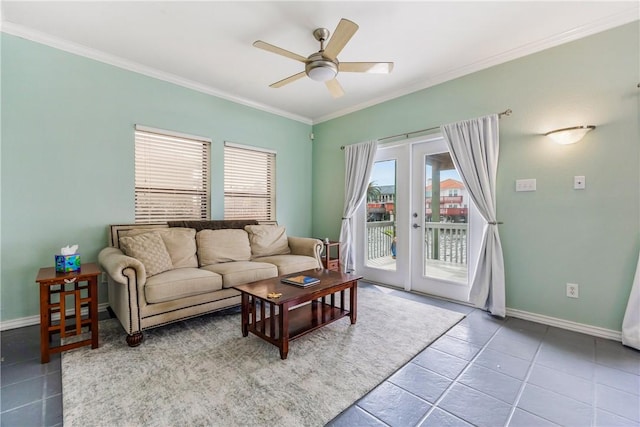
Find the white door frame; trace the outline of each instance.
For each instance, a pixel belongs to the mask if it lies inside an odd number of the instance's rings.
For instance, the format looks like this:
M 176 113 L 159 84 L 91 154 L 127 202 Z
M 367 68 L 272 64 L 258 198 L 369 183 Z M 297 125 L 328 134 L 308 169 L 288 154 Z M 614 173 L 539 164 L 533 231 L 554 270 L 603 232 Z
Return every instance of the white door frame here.
M 412 290 L 464 302 L 468 301 L 469 284 L 465 285 L 431 277 L 425 278 L 422 274 L 422 261 L 424 257 L 423 230 L 411 228 L 415 220 L 424 225 L 425 212 L 424 205 L 424 152 L 432 154 L 449 151 L 441 134 L 432 134 L 378 147 L 374 161 L 396 159 L 396 199 L 395 197 L 397 247 L 396 270 L 384 270 L 366 266 L 366 199 L 355 213 L 356 273 L 371 281 L 397 287 L 408 291 Z M 468 250 L 467 259 L 469 272 L 468 277 L 477 264 L 479 240 L 477 236 L 482 236 L 482 221 L 476 210 L 469 201 L 468 232 Z M 412 217 L 414 210 L 420 215 L 416 218 Z M 423 206 L 415 210 L 413 206 Z
M 477 259 L 477 245 L 474 240 L 475 234 L 470 234 L 477 227 L 476 223 L 480 217 L 471 201 L 467 201 L 468 205 L 467 248 L 467 283 L 460 283 L 431 276 L 424 275 L 424 263 L 426 259 L 424 239 L 426 213 L 424 208 L 425 200 L 426 177 L 425 170 L 425 156 L 448 152 L 448 146 L 440 134 L 439 135 L 421 144 L 412 144 L 411 153 L 411 160 L 412 164 L 411 173 L 412 196 L 411 203 L 411 225 L 415 223 L 418 227 L 411 227 L 411 240 L 410 238 L 412 267 L 410 273 L 410 289 L 416 291 L 468 303 L 470 273 L 473 260 Z M 412 217 L 415 212 L 418 217 Z
M 405 245 L 397 246 L 396 270 L 390 270 L 379 269 L 367 266 L 365 258 L 367 254 L 366 247 L 366 198 L 355 213 L 356 269 L 357 274 L 362 275 L 372 281 L 409 290 L 409 279 L 405 273 L 410 270 L 409 247 Z M 403 227 L 408 216 L 407 208 L 409 205 L 410 189 L 409 176 L 397 173 L 397 171 L 410 169 L 409 155 L 410 145 L 404 144 L 389 144 L 378 148 L 374 162 L 388 160 L 396 160 L 396 183 L 395 216 L 397 225 L 396 234 L 399 242 L 408 241 L 409 236 L 408 227 Z M 399 204 L 398 200 L 407 202 Z

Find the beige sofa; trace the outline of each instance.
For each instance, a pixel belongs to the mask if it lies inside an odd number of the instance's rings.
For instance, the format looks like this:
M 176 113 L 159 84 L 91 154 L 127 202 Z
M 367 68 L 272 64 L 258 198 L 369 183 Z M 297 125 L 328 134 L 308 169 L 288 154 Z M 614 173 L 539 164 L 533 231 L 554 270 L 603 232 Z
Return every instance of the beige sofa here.
M 110 225 L 110 246 L 99 252 L 98 261 L 107 276 L 110 309 L 119 320 L 127 333 L 126 341 L 131 346 L 137 346 L 142 342 L 144 330 L 240 304 L 240 293 L 231 287 L 254 281 L 321 267 L 322 241 L 312 238 L 288 237 L 284 228 L 276 225 L 248 225 L 243 228 L 224 228 L 238 226 L 237 222 L 215 221 L 217 229 L 170 227 L 166 224 L 144 225 Z

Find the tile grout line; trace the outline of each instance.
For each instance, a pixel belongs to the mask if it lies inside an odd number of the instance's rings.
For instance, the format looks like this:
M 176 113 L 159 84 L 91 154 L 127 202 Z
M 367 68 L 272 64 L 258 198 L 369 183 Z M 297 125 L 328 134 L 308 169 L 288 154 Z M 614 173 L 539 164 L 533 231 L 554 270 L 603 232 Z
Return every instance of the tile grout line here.
M 598 396 L 597 389 L 600 384 L 598 381 L 598 366 L 624 373 L 635 375 L 635 374 L 616 367 L 598 363 L 598 339 L 594 338 L 594 359 L 593 357 L 594 368 L 592 378 L 593 391 L 592 398 L 593 396 L 592 415 L 592 426 L 598 427 L 597 426 L 596 418 L 598 409 L 602 412 L 616 416 L 637 424 L 640 427 L 640 421 L 636 421 L 629 418 L 625 415 L 620 414 L 604 408 L 598 408 L 597 404 Z M 622 389 L 615 387 L 615 385 L 610 385 L 602 383 L 602 385 L 613 389 L 617 391 L 634 395 L 640 399 L 640 396 Z M 640 377 L 640 375 L 636 375 L 636 376 Z
M 624 415 L 605 409 L 597 407 L 597 388 L 598 384 L 597 377 L 597 366 L 602 366 L 607 368 L 616 369 L 606 365 L 597 363 L 594 354 L 594 359 L 588 362 L 594 364 L 594 369 L 589 379 L 570 373 L 564 372 L 564 374 L 575 377 L 581 380 L 590 382 L 592 386 L 592 403 L 590 406 L 591 412 L 591 421 L 589 425 L 593 427 L 597 427 L 596 412 L 599 410 L 634 423 L 637 423 L 637 426 L 640 427 L 640 423 L 628 418 Z M 586 402 L 558 391 L 549 389 L 548 391 L 580 404 L 587 406 L 589 404 Z M 540 367 L 552 370 L 556 370 L 556 368 L 542 364 L 541 363 Z M 551 422 L 555 424 L 555 422 L 538 414 L 532 413 L 532 414 Z M 545 385 L 529 384 L 539 388 L 546 389 Z M 532 362 L 532 369 L 534 363 L 538 356 L 537 352 Z M 612 387 L 614 389 L 626 393 L 626 391 Z M 528 381 L 530 375 L 528 373 L 525 381 Z M 544 344 L 544 337 L 541 343 Z M 552 328 L 550 325 L 548 329 Z M 545 338 L 547 335 L 545 332 Z M 617 370 L 623 372 L 625 371 Z
M 42 384 L 42 389 L 41 410 L 41 421 L 44 426 L 44 422 L 46 418 L 46 392 L 47 388 L 48 380 L 47 376 L 45 374 L 44 379 L 44 380 Z
M 421 417 L 420 422 L 421 422 L 433 411 L 434 405 L 429 402 L 425 399 L 388 380 L 393 376 L 393 375 L 405 367 L 414 362 L 413 361 L 417 355 L 408 361 L 388 377 L 384 381 L 377 385 L 374 389 L 387 382 L 409 394 L 429 404 L 430 407 L 425 416 Z M 420 354 L 432 346 L 436 341 L 444 336 L 452 329 L 468 316 L 473 310 L 467 314 L 461 313 L 464 317 L 436 338 L 417 354 Z M 368 411 L 364 408 L 358 405 L 358 402 L 374 390 L 371 390 L 351 405 L 357 407 L 361 410 L 370 415 L 387 426 L 389 424 L 385 422 L 372 413 Z M 430 305 L 429 303 L 420 301 L 420 303 Z M 340 414 L 333 418 L 336 419 Z M 429 370 L 423 367 L 421 368 Z M 422 366 L 415 364 L 420 367 Z
M 456 377 L 454 380 L 453 378 L 450 385 L 443 391 L 438 399 L 433 403 L 431 407 L 423 417 L 419 421 L 416 425 L 417 427 L 424 422 L 433 411 L 437 408 L 453 416 L 466 422 L 467 421 L 439 407 L 439 405 L 444 398 L 450 390 L 454 385 L 458 384 L 458 380 L 470 367 L 475 360 L 480 356 L 497 334 L 498 332 L 504 325 L 502 325 L 495 330 L 489 339 L 481 348 L 478 352 L 471 360 L 467 361 L 467 364 Z M 453 355 L 448 354 L 450 353 L 442 352 L 451 356 L 456 357 L 458 356 Z M 468 342 L 470 344 L 474 344 L 469 342 Z M 435 374 L 442 375 L 437 373 Z
M 332 421 L 339 417 L 341 414 L 345 412 L 352 407 L 356 407 L 372 417 L 376 420 L 385 425 L 391 427 L 391 425 L 387 423 L 375 415 L 358 405 L 358 401 L 365 397 L 368 393 L 366 395 L 361 398 L 349 407 L 345 409 L 342 413 L 337 415 Z
M 593 385 L 592 394 L 592 415 L 591 426 L 596 426 L 597 402 L 597 385 L 598 387 L 597 379 L 598 363 L 597 365 L 598 342 L 595 338 L 594 340 L 593 351 L 593 359 L 594 367 L 592 377 L 592 387 Z
M 435 405 L 425 399 L 398 385 L 394 383 L 389 381 L 389 380 L 394 374 L 410 364 L 413 363 L 418 366 L 431 372 L 430 370 L 419 365 L 414 363 L 413 361 L 417 355 L 416 355 L 397 370 L 381 383 L 376 387 L 378 387 L 384 383 L 387 382 L 399 388 L 405 392 L 431 405 L 423 417 L 421 417 L 417 425 L 424 421 L 424 419 L 433 412 Z M 446 336 L 448 332 L 456 326 L 460 324 L 460 322 L 466 319 L 477 308 L 473 308 L 467 313 L 459 313 L 464 315 L 458 322 L 452 326 L 426 346 L 419 354 L 432 346 L 436 341 L 444 336 Z M 370 412 L 358 405 L 358 402 L 363 398 L 367 396 L 370 392 L 361 397 L 358 401 L 354 402 L 352 406 L 356 406 L 361 410 L 370 415 L 379 421 L 386 425 L 390 425 L 385 422 Z M 427 301 L 418 301 L 424 304 L 431 305 L 431 304 Z M 443 308 L 437 305 L 432 305 L 434 307 Z M 436 374 L 448 379 L 442 375 L 434 372 Z M 449 353 L 443 352 L 445 354 Z M 450 355 L 456 357 L 458 356 Z M 459 417 L 455 417 L 459 419 Z
M 533 370 L 537 359 L 542 348 L 543 343 L 546 336 L 549 330 L 549 326 L 545 325 L 546 327 L 545 332 L 540 341 L 537 349 L 535 354 L 530 363 L 530 365 L 523 379 L 522 384 L 519 391 L 515 398 L 509 415 L 505 424 L 505 426 L 508 426 L 512 419 L 518 404 L 521 398 Z M 556 423 L 537 414 L 532 414 L 541 418 L 551 422 L 555 424 Z
M 3 410 L 0 414 L 0 415 L 5 414 L 11 412 L 15 410 L 21 409 L 28 406 L 38 402 L 43 402 L 47 399 L 36 399 L 26 403 L 7 409 Z M 59 395 L 62 395 L 62 393 L 57 393 L 55 394 L 50 396 L 47 398 L 55 397 Z

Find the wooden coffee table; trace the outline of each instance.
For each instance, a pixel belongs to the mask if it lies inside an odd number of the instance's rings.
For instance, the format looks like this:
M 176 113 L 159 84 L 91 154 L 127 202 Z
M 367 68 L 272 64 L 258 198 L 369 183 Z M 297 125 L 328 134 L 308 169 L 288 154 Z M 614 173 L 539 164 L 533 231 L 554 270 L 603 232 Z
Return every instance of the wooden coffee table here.
M 290 341 L 312 331 L 346 316 L 350 317 L 351 324 L 356 324 L 357 306 L 357 282 L 363 277 L 324 269 L 314 269 L 296 273 L 320 279 L 320 283 L 305 288 L 287 284 L 281 282 L 282 276 L 241 285 L 233 287 L 241 292 L 242 304 L 242 333 L 245 338 L 250 332 L 279 348 L 281 360 L 287 358 Z M 349 290 L 349 308 L 345 307 L 345 290 Z M 278 293 L 282 295 L 277 298 L 268 298 L 269 293 Z M 336 300 L 336 293 L 340 293 L 339 303 Z

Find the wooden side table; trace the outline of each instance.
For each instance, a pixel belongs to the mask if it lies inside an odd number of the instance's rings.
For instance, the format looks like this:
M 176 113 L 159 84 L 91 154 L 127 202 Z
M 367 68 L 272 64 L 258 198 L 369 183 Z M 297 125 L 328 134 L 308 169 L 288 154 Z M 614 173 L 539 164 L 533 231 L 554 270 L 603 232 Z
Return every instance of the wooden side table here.
M 95 263 L 81 264 L 81 270 L 76 272 L 57 273 L 54 267 L 41 268 L 38 273 L 36 281 L 40 286 L 40 314 L 41 348 L 41 363 L 48 363 L 50 359 L 50 354 L 88 345 L 93 349 L 98 348 L 98 294 L 97 289 L 98 277 L 101 272 Z M 66 339 L 74 342 L 64 343 L 55 347 L 51 347 L 51 337 L 58 332 L 61 340 Z M 72 297 L 74 301 L 73 306 L 76 312 L 72 315 L 66 316 L 67 302 L 67 297 Z M 90 333 L 90 338 L 82 339 L 83 329 Z M 59 320 L 51 321 L 54 313 L 59 313 Z M 85 314 L 81 313 L 83 308 L 87 309 Z M 78 340 L 73 341 L 73 336 L 77 336 Z M 74 323 L 66 321 L 74 318 Z M 58 298 L 52 298 L 55 294 Z M 82 282 L 87 282 L 83 286 Z
M 335 271 L 340 272 L 340 241 L 331 241 L 323 240 L 324 248 L 324 252 L 322 258 L 322 262 L 325 269 L 331 270 Z M 336 250 L 332 250 L 333 247 Z

